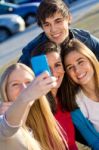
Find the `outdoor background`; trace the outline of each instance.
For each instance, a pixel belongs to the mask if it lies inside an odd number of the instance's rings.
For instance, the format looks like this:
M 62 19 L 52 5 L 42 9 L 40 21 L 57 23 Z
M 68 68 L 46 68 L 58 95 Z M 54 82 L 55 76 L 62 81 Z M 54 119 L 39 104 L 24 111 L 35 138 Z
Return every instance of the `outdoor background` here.
M 0 70 L 0 76 L 1 74 L 7 66 L 14 62 L 16 62 L 21 54 L 22 46 L 24 45 L 22 45 L 20 50 L 19 50 L 18 46 L 15 49 L 14 45 L 17 43 L 17 46 L 18 44 L 19 41 L 21 45 L 23 42 L 23 41 L 20 41 L 20 37 L 23 36 L 21 39 L 22 40 L 22 38 L 24 38 L 26 46 L 29 41 L 26 37 L 25 35 L 25 39 L 24 36 L 24 35 L 25 33 L 22 34 L 17 36 L 17 39 L 16 36 L 12 39 L 0 45 L 0 56 L 1 54 L 0 59 L 1 59 Z M 87 12 L 89 13 L 84 13 L 84 16 L 83 13 L 78 13 L 80 19 L 78 19 L 75 23 L 76 17 L 74 18 L 73 19 L 71 26 L 71 27 L 87 30 L 91 33 L 98 38 L 99 38 L 99 4 L 96 4 L 96 5 L 92 7 L 92 9 Z M 8 57 L 8 55 L 13 55 L 12 54 L 12 53 L 16 53 L 14 54 L 15 56 L 13 57 L 9 56 L 12 58 L 8 60 L 10 61 L 8 61 L 6 57 Z M 28 35 L 32 37 L 33 35 L 32 31 Z M 10 53 L 8 52 L 10 48 L 11 49 L 12 49 Z M 32 29 L 30 26 L 30 30 L 32 30 Z M 37 33 L 35 33 L 35 35 L 36 37 L 36 34 L 39 34 Z M 5 61 L 4 62 L 4 63 L 1 62 Z M 11 46 L 9 45 L 12 44 Z M 36 28 L 35 26 L 34 28 Z M 39 28 L 38 31 L 39 32 Z M 28 32 L 27 30 L 26 32 Z M 4 55 L 4 59 L 3 57 Z M 14 41 L 11 41 L 12 40 Z
M 81 16 L 79 20 L 75 22 L 74 20 L 75 20 L 75 17 L 72 24 L 71 27 L 82 29 L 87 30 L 92 33 L 92 34 L 98 38 L 99 38 L 99 4 L 95 5 L 90 11 L 89 9 L 89 12 L 84 15 L 82 14 L 80 14 Z M 6 67 L 12 63 L 17 61 L 18 58 L 21 53 L 20 54 L 15 56 L 17 57 L 13 60 L 12 58 L 8 63 L 1 66 L 0 67 L 0 73 L 1 75 L 2 71 L 4 71 L 5 67 Z M 79 150 L 88 150 L 90 149 L 82 145 L 78 144 L 79 146 Z

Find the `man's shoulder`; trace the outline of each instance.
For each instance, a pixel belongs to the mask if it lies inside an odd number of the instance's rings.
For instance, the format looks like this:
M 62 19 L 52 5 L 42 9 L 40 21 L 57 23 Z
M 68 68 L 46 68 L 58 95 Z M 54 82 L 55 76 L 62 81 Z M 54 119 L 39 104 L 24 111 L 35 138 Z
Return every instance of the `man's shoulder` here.
M 19 62 L 23 63 L 29 66 L 30 66 L 30 61 L 31 55 L 30 55 L 33 50 L 40 44 L 46 40 L 47 38 L 44 32 L 43 32 L 39 34 L 36 38 L 31 41 L 24 47 L 22 51 L 22 55 L 20 57 L 18 61 Z
M 70 30 L 74 35 L 75 36 L 79 35 L 77 36 L 83 36 L 90 35 L 89 31 L 81 29 L 75 28 L 71 28 Z
M 71 34 L 72 32 L 73 38 L 76 38 L 81 41 L 91 49 L 93 48 L 91 47 L 90 46 L 91 44 L 91 40 L 93 40 L 93 38 L 89 31 L 81 29 L 73 28 L 71 28 L 70 30 Z
M 43 41 L 47 38 L 44 32 L 41 33 L 35 38 L 31 41 L 24 47 L 22 51 L 23 51 L 24 54 L 25 51 L 29 52 L 35 48 L 36 47 L 38 46 L 36 45 L 42 44 L 40 43 L 45 42 Z

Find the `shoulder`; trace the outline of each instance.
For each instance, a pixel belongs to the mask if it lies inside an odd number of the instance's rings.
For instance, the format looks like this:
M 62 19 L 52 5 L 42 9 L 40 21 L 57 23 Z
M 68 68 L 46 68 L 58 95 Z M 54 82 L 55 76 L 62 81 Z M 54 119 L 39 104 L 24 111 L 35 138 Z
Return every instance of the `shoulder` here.
M 99 61 L 99 39 L 91 34 L 90 32 L 85 30 L 79 29 L 70 29 L 70 32 L 72 32 L 74 38 L 76 38 L 82 42 L 87 46 L 88 46 L 89 49 L 93 51 Z
M 47 38 L 44 32 L 39 35 L 25 46 L 22 51 L 22 54 L 18 61 L 27 65 L 30 66 L 30 63 L 31 53 L 36 47 L 47 39 Z
M 81 37 L 85 37 L 86 40 L 87 37 L 85 36 L 90 36 L 90 32 L 86 30 L 76 28 L 72 28 L 69 30 L 73 33 L 76 38 L 79 37 L 77 38 Z
M 37 45 L 41 43 L 47 38 L 44 32 L 43 32 L 40 34 L 34 39 L 25 46 L 22 51 L 24 52 L 22 53 L 26 52 L 29 52 L 33 50 Z

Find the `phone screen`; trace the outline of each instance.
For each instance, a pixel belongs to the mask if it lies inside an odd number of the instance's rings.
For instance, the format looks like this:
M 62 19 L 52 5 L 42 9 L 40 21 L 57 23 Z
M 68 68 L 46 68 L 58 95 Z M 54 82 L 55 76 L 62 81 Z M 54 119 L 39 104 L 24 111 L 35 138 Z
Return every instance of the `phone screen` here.
M 35 56 L 31 58 L 31 62 L 32 68 L 35 74 L 35 76 L 37 76 L 43 72 L 46 71 L 48 71 L 51 76 L 51 73 L 48 63 L 46 56 L 47 55 L 38 55 L 40 56 Z

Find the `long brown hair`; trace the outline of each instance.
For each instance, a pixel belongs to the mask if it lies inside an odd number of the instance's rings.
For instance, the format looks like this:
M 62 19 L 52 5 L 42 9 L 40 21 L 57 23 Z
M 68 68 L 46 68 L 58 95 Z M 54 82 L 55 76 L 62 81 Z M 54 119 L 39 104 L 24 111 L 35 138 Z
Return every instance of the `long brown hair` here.
M 64 61 L 66 58 L 66 57 L 70 52 L 75 51 L 79 52 L 80 53 L 86 57 L 87 59 L 88 57 L 88 59 L 92 65 L 95 73 L 94 76 L 95 74 L 96 85 L 98 88 L 99 90 L 99 63 L 93 52 L 85 45 L 83 43 L 76 39 L 73 39 L 69 41 L 69 43 L 65 46 L 63 48 L 61 52 L 61 56 L 64 69 L 65 71 L 65 65 Z M 75 96 L 79 90 L 79 85 L 73 82 L 69 77 L 66 71 L 65 72 L 65 78 L 67 82 L 64 82 L 65 88 L 63 88 L 63 89 L 65 93 L 65 94 L 63 92 L 63 96 L 65 99 L 65 95 L 66 93 L 66 105 L 67 109 L 71 111 L 75 109 L 77 106 L 75 99 Z
M 1 100 L 5 102 L 9 102 L 10 101 L 7 95 L 7 91 L 6 91 L 8 84 L 9 77 L 11 74 L 15 69 L 20 68 L 27 71 L 34 77 L 34 75 L 31 69 L 25 65 L 20 63 L 16 63 L 18 64 L 13 64 L 6 69 L 2 75 L 0 81 L 0 88 Z M 36 150 L 34 149 L 39 150 L 43 150 L 43 147 L 42 149 L 38 141 L 33 137 L 31 137 L 29 132 L 26 126 L 24 125 L 25 126 L 21 127 L 22 134 L 24 135 L 24 139 L 28 150 Z

